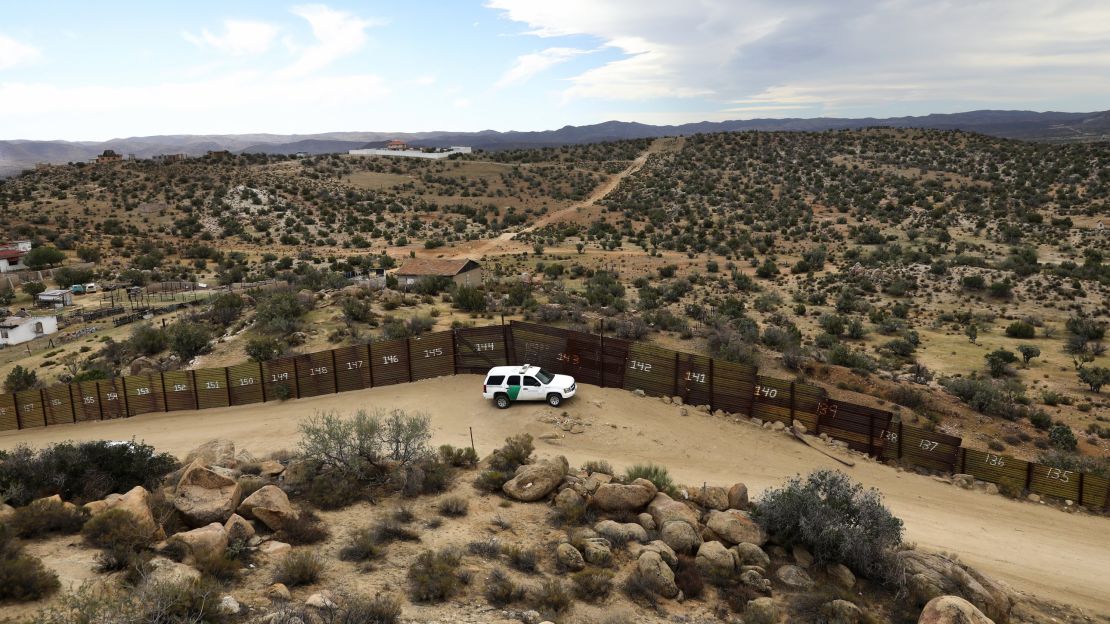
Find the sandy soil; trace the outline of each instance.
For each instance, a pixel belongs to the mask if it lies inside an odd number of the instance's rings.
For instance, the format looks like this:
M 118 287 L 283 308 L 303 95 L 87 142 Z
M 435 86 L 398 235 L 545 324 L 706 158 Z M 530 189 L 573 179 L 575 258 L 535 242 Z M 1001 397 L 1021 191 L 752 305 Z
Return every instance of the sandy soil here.
M 785 478 L 821 467 L 841 468 L 866 485 L 881 489 L 893 511 L 906 522 L 906 540 L 925 547 L 959 553 L 963 560 L 1025 592 L 1110 615 L 1110 545 L 1107 518 L 1061 512 L 1052 508 L 961 489 L 924 477 L 862 460 L 850 469 L 784 435 L 770 432 L 744 422 L 696 414 L 681 418 L 677 407 L 619 390 L 582 386 L 577 397 L 556 411 L 543 405 L 521 403 L 501 412 L 480 397 L 478 376 L 458 376 L 288 402 L 194 412 L 151 414 L 124 420 L 87 423 L 0 434 L 0 449 L 24 443 L 39 446 L 64 440 L 139 439 L 179 456 L 215 436 L 229 439 L 256 454 L 296 447 L 298 422 L 317 411 L 336 410 L 342 413 L 373 407 L 427 412 L 432 419 L 436 443 L 469 444 L 471 427 L 478 452 L 485 456 L 508 436 L 522 432 L 556 438 L 538 440 L 537 449 L 541 455 L 565 454 L 574 466 L 590 459 L 606 459 L 619 469 L 637 462 L 651 461 L 667 465 L 678 482 L 697 485 L 745 482 L 754 494 L 781 483 Z M 584 425 L 582 434 L 566 433 L 558 421 L 564 412 Z

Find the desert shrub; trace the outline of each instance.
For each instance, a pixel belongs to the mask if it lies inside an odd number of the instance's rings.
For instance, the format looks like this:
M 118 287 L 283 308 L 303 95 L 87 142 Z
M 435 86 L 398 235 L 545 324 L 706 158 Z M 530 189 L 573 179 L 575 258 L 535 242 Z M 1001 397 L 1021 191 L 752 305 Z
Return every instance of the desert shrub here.
M 231 582 L 237 578 L 242 566 L 241 561 L 224 553 L 206 553 L 195 557 L 194 567 L 204 575 L 223 583 Z
M 49 595 L 56 591 L 60 585 L 56 575 L 45 568 L 39 559 L 25 553 L 22 548 L 15 540 L 15 532 L 5 524 L 0 523 L 0 602 L 9 601 L 26 601 L 35 600 Z
M 732 611 L 738 613 L 742 613 L 749 602 L 764 596 L 761 592 L 753 587 L 740 583 L 733 583 L 725 587 L 719 588 L 719 594 Z
M 308 545 L 320 543 L 329 537 L 329 531 L 326 524 L 314 513 L 308 510 L 301 510 L 296 516 L 283 519 L 281 528 L 276 534 L 276 538 L 293 545 Z
M 538 568 L 539 554 L 536 549 L 528 547 L 514 545 L 507 547 L 504 551 L 511 566 L 515 569 L 522 572 L 530 574 L 537 572 Z
M 473 448 L 469 447 L 456 448 L 451 445 L 443 445 L 439 447 L 439 455 L 442 462 L 454 467 L 471 467 L 477 464 L 479 460 L 477 453 Z
M 338 610 L 336 619 L 332 620 L 332 624 L 394 624 L 400 620 L 402 609 L 400 600 L 395 596 L 384 594 L 377 594 L 372 597 L 360 596 L 349 598 L 343 601 Z
M 449 489 L 454 480 L 456 470 L 450 463 L 432 458 L 427 458 L 412 466 L 407 466 L 396 474 L 404 476 L 404 483 L 401 488 L 402 494 L 408 497 L 412 497 L 422 494 L 434 494 L 443 492 Z
M 486 540 L 480 540 L 472 542 L 468 545 L 468 553 L 487 559 L 498 559 L 502 553 L 502 548 L 501 544 L 497 538 L 492 537 Z
M 1015 408 L 1015 403 L 1020 389 L 1012 384 L 985 379 L 973 377 L 947 377 L 940 380 L 940 384 L 949 392 L 965 402 L 969 407 L 986 415 L 997 416 L 1013 420 L 1017 415 Z
M 873 371 L 877 368 L 877 364 L 873 359 L 862 353 L 853 350 L 842 344 L 836 344 L 828 351 L 828 362 L 835 365 L 845 366 L 853 370 L 868 371 Z
M 428 416 L 421 413 L 410 415 L 402 410 L 385 411 L 378 409 L 371 412 L 359 410 L 350 418 L 342 418 L 336 412 L 320 413 L 300 424 L 300 449 L 306 460 L 315 463 L 322 472 L 334 472 L 361 483 L 374 483 L 384 481 L 391 466 L 411 464 L 429 455 L 427 444 L 431 436 Z
M 872 489 L 865 492 L 861 485 L 838 471 L 820 470 L 810 474 L 804 481 L 798 477 L 791 479 L 784 487 L 767 491 L 753 508 L 753 518 L 767 531 L 785 545 L 799 544 L 807 547 L 819 563 L 843 563 L 862 576 L 886 582 L 895 582 L 892 566 L 892 549 L 901 543 L 903 524 L 883 505 L 879 491 Z
M 1031 324 L 1027 322 L 1018 320 L 1006 327 L 1005 331 L 1006 335 L 1013 338 L 1026 339 L 1034 338 L 1035 334 L 1035 327 Z
M 69 534 L 78 532 L 88 518 L 87 512 L 72 505 L 67 505 L 61 501 L 50 499 L 36 500 L 28 505 L 16 508 L 8 522 L 17 536 L 24 538 L 34 538 L 53 533 Z
M 545 614 L 558 614 L 567 611 L 573 604 L 573 597 L 565 583 L 556 579 L 549 579 L 536 588 L 530 595 L 529 602 L 533 608 Z
M 266 480 L 260 477 L 247 474 L 240 477 L 237 480 L 241 490 L 241 498 L 245 499 L 263 487 L 268 484 Z
M 643 478 L 653 483 L 658 491 L 666 493 L 673 496 L 677 491 L 668 471 L 665 467 L 655 464 L 650 463 L 646 464 L 637 464 L 626 469 L 625 474 L 625 480 L 630 483 L 638 478 Z
M 372 528 L 377 544 L 384 545 L 397 541 L 417 542 L 421 540 L 419 533 L 414 529 L 404 526 L 403 522 L 393 519 L 384 519 L 374 524 Z
M 655 592 L 653 586 L 640 574 L 639 570 L 635 570 L 627 576 L 621 587 L 622 592 L 628 599 L 637 604 L 651 608 L 656 608 L 658 605 L 658 596 Z
M 259 300 L 256 306 L 255 324 L 261 331 L 277 335 L 285 335 L 296 332 L 300 327 L 302 317 L 306 310 L 294 293 L 286 292 L 276 292 Z
M 459 285 L 455 287 L 452 297 L 453 304 L 459 309 L 468 312 L 485 312 L 487 305 L 486 295 L 477 287 L 463 285 Z
M 490 604 L 500 607 L 522 600 L 526 593 L 524 588 L 515 583 L 502 568 L 493 568 L 486 580 L 484 594 Z
M 228 621 L 228 616 L 219 610 L 222 588 L 209 578 L 199 581 L 144 583 L 137 590 L 121 591 L 102 585 L 87 584 L 64 597 L 51 607 L 38 613 L 31 621 L 36 624 L 221 624 Z
M 112 493 L 123 493 L 139 484 L 152 491 L 165 475 L 177 468 L 178 462 L 173 456 L 165 453 L 156 455 L 152 446 L 134 442 L 114 443 L 104 441 L 65 442 L 36 451 L 24 445 L 11 450 L 0 464 L 0 492 L 4 492 L 11 504 L 17 506 L 25 505 L 32 500 L 58 494 L 65 500 L 81 503 L 101 499 Z
M 707 336 L 710 353 L 715 357 L 728 361 L 758 367 L 759 363 L 759 353 L 752 343 L 754 338 L 750 339 L 741 333 L 724 324 L 712 328 Z
M 513 473 L 496 470 L 484 470 L 480 473 L 475 481 L 475 487 L 481 490 L 493 493 L 501 492 L 503 485 L 513 477 Z
M 1048 434 L 1050 444 L 1055 448 L 1064 451 L 1075 451 L 1078 443 L 1076 436 L 1070 427 L 1064 424 L 1056 424 L 1049 429 Z
M 138 517 L 125 509 L 109 509 L 98 514 L 84 523 L 81 532 L 86 542 L 95 547 L 120 553 L 125 552 L 135 552 L 142 548 L 150 545 L 153 541 L 152 528 L 143 524 Z
M 357 484 L 350 482 L 339 472 L 323 472 L 315 475 L 303 490 L 304 497 L 314 506 L 320 509 L 327 510 L 341 509 L 350 505 L 363 498 L 365 490 Z
M 480 473 L 475 483 L 477 488 L 491 492 L 500 492 L 504 483 L 511 479 L 518 467 L 531 462 L 534 446 L 533 439 L 530 434 L 520 434 L 505 439 L 505 445 L 492 453 L 489 459 L 489 469 Z
M 675 571 L 675 582 L 678 588 L 682 591 L 686 598 L 691 599 L 697 598 L 702 594 L 704 587 L 704 582 L 700 571 L 696 565 L 695 559 L 688 555 L 680 555 L 678 558 L 678 564 Z
M 924 398 L 920 392 L 904 385 L 899 384 L 891 389 L 887 394 L 887 398 L 894 403 L 913 409 L 917 408 L 924 404 Z
M 379 543 L 374 530 L 368 526 L 352 531 L 346 544 L 341 549 L 339 553 L 340 560 L 355 562 L 363 562 L 379 558 L 383 552 L 383 548 Z
M 410 597 L 417 602 L 441 602 L 453 596 L 463 586 L 463 580 L 459 575 L 458 566 L 462 557 L 453 550 L 446 549 L 438 551 L 425 551 L 419 555 L 409 569 L 407 575 L 410 587 Z
M 581 470 L 591 473 L 599 473 L 611 475 L 615 474 L 615 473 L 611 465 L 606 460 L 591 460 L 584 463 Z
M 1099 475 L 1110 479 L 1110 458 L 1079 455 L 1079 454 L 1058 449 L 1048 449 L 1038 455 L 1037 462 L 1043 465 L 1076 472 L 1081 472 Z
M 580 571 L 571 576 L 575 594 L 579 599 L 591 602 L 598 602 L 608 597 L 611 592 L 613 583 L 613 572 L 606 570 L 589 569 Z
M 439 513 L 445 516 L 455 517 L 459 517 L 467 515 L 469 506 L 468 500 L 462 496 L 450 496 L 440 501 L 438 508 Z
M 11 394 L 32 389 L 38 386 L 39 382 L 37 372 L 17 364 L 8 374 L 5 379 L 4 386 L 4 392 Z
M 293 587 L 314 584 L 320 579 L 323 569 L 323 560 L 317 553 L 311 550 L 294 550 L 287 554 L 275 564 L 272 578 L 275 583 L 281 583 L 289 587 Z

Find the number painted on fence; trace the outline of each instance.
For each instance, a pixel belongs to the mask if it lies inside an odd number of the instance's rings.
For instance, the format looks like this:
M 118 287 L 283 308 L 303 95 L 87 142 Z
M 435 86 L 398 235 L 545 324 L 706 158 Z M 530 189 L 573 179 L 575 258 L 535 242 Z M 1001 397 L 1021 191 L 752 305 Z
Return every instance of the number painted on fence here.
M 184 392 L 188 390 L 187 385 L 185 384 L 174 384 L 173 389 L 174 392 Z
M 476 352 L 489 351 L 495 350 L 496 344 L 491 342 L 489 343 L 479 343 L 474 346 Z
M 83 399 L 84 404 L 89 405 L 96 404 L 97 401 L 95 396 L 84 396 Z
M 35 403 L 28 403 L 23 406 L 23 410 L 29 412 L 29 411 L 33 411 L 35 407 Z
M 645 372 L 651 372 L 652 368 L 652 364 L 634 360 L 630 360 L 630 369 L 635 370 L 639 370 Z
M 777 389 L 765 386 L 756 385 L 754 388 L 754 394 L 756 398 L 759 398 L 760 396 L 768 398 L 776 398 L 778 393 Z
M 939 443 L 935 441 L 931 441 L 926 439 L 922 439 L 919 444 L 920 448 L 927 451 L 932 451 L 936 449 L 939 445 Z
M 139 396 L 143 396 L 148 395 L 152 392 L 151 391 L 149 387 L 141 387 L 136 389 L 136 394 Z
M 431 349 L 424 349 L 423 352 L 424 353 L 423 358 L 429 358 L 436 357 L 444 355 L 444 352 L 442 348 L 435 348 Z
M 113 401 L 118 400 L 118 394 L 115 392 L 108 392 L 110 393 L 106 393 L 105 398 L 109 401 Z
M 701 373 L 697 372 L 687 371 L 685 378 L 686 381 L 691 381 L 703 384 L 707 383 L 706 382 L 706 373 Z
M 220 389 L 221 387 L 219 383 L 220 382 L 213 381 L 209 381 L 205 383 L 205 388 L 210 390 L 213 389 Z
M 55 406 L 54 407 L 58 406 L 62 404 L 62 401 L 58 399 L 52 399 L 51 402 L 51 406 Z
M 240 378 L 239 382 L 241 386 L 245 386 L 252 385 L 255 383 L 255 379 L 252 377 L 248 377 L 250 378 Z
M 889 431 L 885 430 L 879 435 L 880 439 L 885 439 L 892 442 L 897 442 L 898 438 L 897 432 Z
M 1073 472 L 1069 470 L 1063 470 L 1059 468 L 1047 467 L 1046 470 L 1046 476 L 1051 479 L 1057 480 L 1063 483 L 1068 483 Z
M 276 373 L 272 374 L 272 382 L 284 381 L 289 379 L 289 372 L 283 372 L 281 373 Z
M 323 367 L 317 367 L 311 368 L 309 372 L 310 376 L 325 375 L 329 372 L 327 367 L 321 366 Z
M 817 412 L 818 416 L 824 416 L 830 418 L 836 418 L 839 406 L 839 404 L 830 404 L 826 402 L 822 402 L 818 404 Z M 883 438 L 881 434 L 879 438 Z
M 1006 465 L 1003 457 L 995 455 L 988 453 L 984 460 L 987 465 L 998 467 L 1000 468 Z
M 347 370 L 354 370 L 361 369 L 364 365 L 364 360 L 359 360 L 355 361 L 350 361 L 346 363 Z
M 576 354 L 561 353 L 556 356 L 556 360 L 573 365 L 580 365 L 580 356 Z
M 383 364 L 394 364 L 399 363 L 399 356 L 395 355 L 382 355 Z
M 0 408 L 0 416 L 4 416 L 8 413 L 7 412 L 6 408 Z

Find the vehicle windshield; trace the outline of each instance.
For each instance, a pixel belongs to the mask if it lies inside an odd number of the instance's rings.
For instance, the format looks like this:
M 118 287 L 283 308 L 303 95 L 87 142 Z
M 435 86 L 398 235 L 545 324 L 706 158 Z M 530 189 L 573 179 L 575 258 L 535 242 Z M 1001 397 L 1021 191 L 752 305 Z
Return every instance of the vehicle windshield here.
M 543 384 L 549 384 L 554 379 L 554 375 L 542 369 L 541 369 L 534 374 Z

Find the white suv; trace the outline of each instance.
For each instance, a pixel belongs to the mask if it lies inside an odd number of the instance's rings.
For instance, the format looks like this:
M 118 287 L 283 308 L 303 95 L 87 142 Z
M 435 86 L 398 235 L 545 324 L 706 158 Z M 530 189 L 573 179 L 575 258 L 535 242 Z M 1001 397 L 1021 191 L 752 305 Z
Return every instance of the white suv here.
M 566 375 L 553 374 L 539 367 L 526 364 L 522 366 L 502 366 L 491 368 L 483 384 L 483 398 L 493 399 L 498 408 L 505 409 L 515 400 L 543 400 L 555 408 L 565 400 L 575 395 L 576 385 L 574 378 Z

